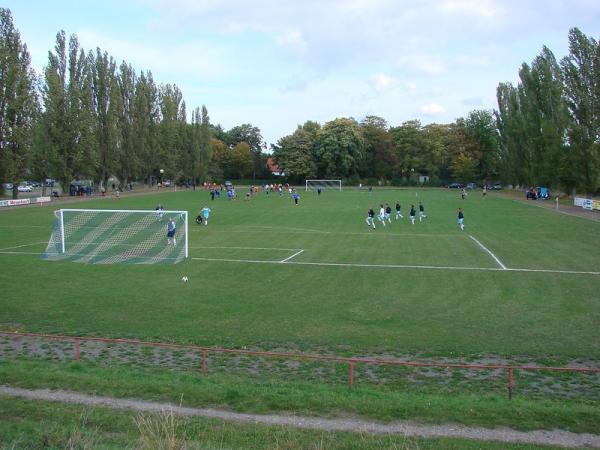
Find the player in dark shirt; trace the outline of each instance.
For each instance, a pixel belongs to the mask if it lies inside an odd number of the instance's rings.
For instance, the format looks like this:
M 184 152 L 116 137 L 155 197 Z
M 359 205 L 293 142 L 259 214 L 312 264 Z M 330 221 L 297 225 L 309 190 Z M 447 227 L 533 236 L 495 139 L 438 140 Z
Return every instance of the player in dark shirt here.
M 385 218 L 390 224 L 391 222 L 391 214 L 392 210 L 389 204 L 387 203 L 386 202 L 385 213 Z
M 374 219 L 375 213 L 371 206 L 368 211 L 368 215 L 366 219 L 366 222 L 368 226 L 372 226 L 373 229 L 375 229 L 375 224 Z
M 421 223 L 423 219 L 427 217 L 425 214 L 424 207 L 422 203 L 423 202 L 419 202 L 419 220 Z
M 464 231 L 464 215 L 461 208 L 459 208 L 458 211 L 458 223 L 462 231 L 463 229 Z
M 409 214 L 411 222 L 414 226 L 415 223 L 415 221 L 416 211 L 414 205 L 411 204 L 410 214 Z
M 395 217 L 397 221 L 399 217 L 403 219 L 403 215 L 401 213 L 401 206 L 399 202 L 397 200 L 395 207 L 396 211 L 396 215 Z

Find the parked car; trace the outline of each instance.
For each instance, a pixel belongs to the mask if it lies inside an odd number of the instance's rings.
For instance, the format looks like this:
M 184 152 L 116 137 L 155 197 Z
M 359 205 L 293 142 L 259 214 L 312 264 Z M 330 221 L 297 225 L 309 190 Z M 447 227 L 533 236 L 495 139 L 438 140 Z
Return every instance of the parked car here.
M 499 183 L 495 183 L 494 185 L 493 183 L 492 189 L 495 190 L 502 190 L 503 188 L 501 184 Z
M 4 186 L 5 190 L 12 190 L 14 186 L 13 187 L 13 183 L 8 182 L 10 183 L 5 183 Z
M 463 188 L 463 184 L 462 183 L 454 182 L 450 184 L 446 187 L 453 189 L 461 189 Z
M 46 187 L 54 187 L 55 180 L 50 178 L 46 178 L 45 183 Z
M 225 181 L 224 184 L 226 190 L 228 191 L 232 189 L 233 189 L 233 185 L 231 181 Z
M 18 191 L 21 192 L 32 192 L 33 188 L 29 185 L 24 184 L 20 184 L 17 188 Z
M 170 187 L 172 183 L 171 180 L 167 180 L 163 182 L 163 186 L 166 187 Z
M 477 184 L 473 182 L 471 182 L 466 185 L 467 189 L 475 189 L 477 188 Z

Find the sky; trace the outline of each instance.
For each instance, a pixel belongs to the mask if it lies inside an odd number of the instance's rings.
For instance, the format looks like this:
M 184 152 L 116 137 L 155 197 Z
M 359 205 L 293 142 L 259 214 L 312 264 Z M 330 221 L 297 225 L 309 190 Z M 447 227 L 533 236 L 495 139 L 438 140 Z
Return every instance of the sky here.
M 11 10 L 15 26 L 29 49 L 34 69 L 41 74 L 54 45 L 57 31 L 64 30 L 67 35 L 76 34 L 83 50 L 105 50 L 119 63 L 124 60 L 138 71 L 151 71 L 156 82 L 176 84 L 183 93 L 190 120 L 192 108 L 207 106 L 211 122 L 227 129 L 246 123 L 259 127 L 266 144 L 273 144 L 308 120 L 324 123 L 339 117 L 352 117 L 359 121 L 370 114 L 385 118 L 391 127 L 416 118 L 423 123 L 450 123 L 474 109 L 495 109 L 495 93 L 499 82 L 517 83 L 520 64 L 531 62 L 546 44 L 559 60 L 568 53 L 568 30 L 574 26 L 597 40 L 600 36 L 600 0 L 334 0 L 102 0 L 5 0 L 1 6 Z

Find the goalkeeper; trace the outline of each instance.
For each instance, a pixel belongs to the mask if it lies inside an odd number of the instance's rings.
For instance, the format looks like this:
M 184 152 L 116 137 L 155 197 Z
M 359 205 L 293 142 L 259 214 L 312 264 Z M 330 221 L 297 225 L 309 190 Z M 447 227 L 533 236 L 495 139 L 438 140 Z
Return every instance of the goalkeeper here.
M 175 237 L 176 229 L 176 225 L 172 217 L 170 217 L 167 224 L 167 231 L 168 245 L 173 244 L 175 247 L 176 243 L 176 239 Z
M 200 212 L 200 216 L 201 215 L 205 226 L 209 225 L 208 224 L 208 221 L 211 210 L 210 208 L 205 206 Z

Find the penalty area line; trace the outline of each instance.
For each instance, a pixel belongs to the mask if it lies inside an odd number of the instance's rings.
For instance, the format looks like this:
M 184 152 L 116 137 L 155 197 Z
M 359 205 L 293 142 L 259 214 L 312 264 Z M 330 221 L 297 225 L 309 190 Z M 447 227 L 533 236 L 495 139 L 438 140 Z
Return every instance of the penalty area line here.
M 288 265 L 321 266 L 324 267 L 347 267 L 393 269 L 414 269 L 437 270 L 452 270 L 502 272 L 541 273 L 569 274 L 588 275 L 600 275 L 600 272 L 594 271 L 587 271 L 543 269 L 511 268 L 481 267 L 440 266 L 422 265 L 400 265 L 378 264 L 342 263 L 308 262 L 290 261 L 285 263 Z M 191 257 L 190 260 L 221 262 L 244 263 L 269 264 L 281 264 L 282 261 L 264 260 L 231 259 L 219 258 Z
M 280 263 L 285 263 L 287 262 L 296 256 L 300 254 L 305 250 L 303 249 L 286 258 L 280 261 Z
M 507 270 L 507 268 L 488 248 L 484 246 L 481 242 L 471 235 L 468 236 L 474 241 L 486 252 L 494 259 L 501 268 L 503 270 Z

